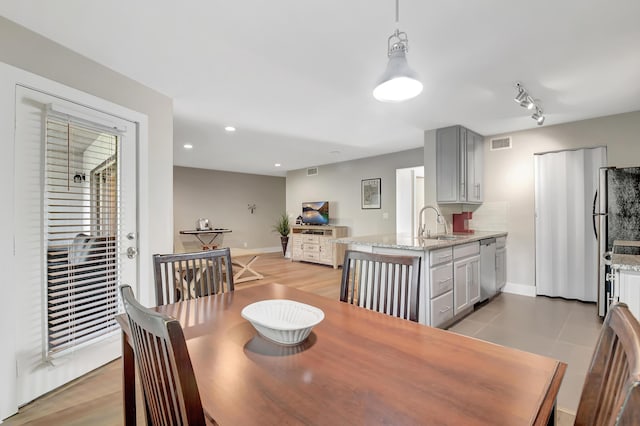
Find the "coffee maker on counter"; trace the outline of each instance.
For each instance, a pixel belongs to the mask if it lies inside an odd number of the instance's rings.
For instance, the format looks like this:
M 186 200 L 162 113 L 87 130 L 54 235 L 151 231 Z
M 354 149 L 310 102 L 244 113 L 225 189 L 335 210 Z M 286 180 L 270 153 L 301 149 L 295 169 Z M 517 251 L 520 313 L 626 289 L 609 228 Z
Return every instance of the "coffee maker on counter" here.
M 471 224 L 472 216 L 472 212 L 465 212 L 461 213 L 453 213 L 453 233 L 474 233 L 474 230 L 470 228 Z

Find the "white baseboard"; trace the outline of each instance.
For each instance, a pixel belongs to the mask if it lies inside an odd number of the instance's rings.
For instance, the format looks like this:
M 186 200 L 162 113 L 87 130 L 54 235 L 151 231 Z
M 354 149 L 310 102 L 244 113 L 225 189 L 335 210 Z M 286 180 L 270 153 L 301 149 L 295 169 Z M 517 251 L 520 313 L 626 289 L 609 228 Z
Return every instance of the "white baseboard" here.
M 268 247 L 255 249 L 255 251 L 261 252 L 263 253 L 282 252 L 282 247 L 280 246 L 275 246 L 273 247 Z M 287 250 L 287 254 L 289 251 L 290 250 Z
M 509 282 L 503 287 L 502 292 L 513 294 L 521 295 L 531 297 L 536 297 L 536 287 L 532 285 L 509 283 Z

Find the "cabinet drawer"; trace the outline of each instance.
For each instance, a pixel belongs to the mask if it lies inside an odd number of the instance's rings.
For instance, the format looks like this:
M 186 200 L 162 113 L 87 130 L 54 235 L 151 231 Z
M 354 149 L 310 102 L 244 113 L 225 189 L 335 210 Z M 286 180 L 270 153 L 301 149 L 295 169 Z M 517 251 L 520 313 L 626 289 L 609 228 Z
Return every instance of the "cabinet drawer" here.
M 302 247 L 303 251 L 308 252 L 318 252 L 320 251 L 320 247 L 318 244 L 314 244 L 305 243 Z
M 318 239 L 319 236 L 317 235 L 312 235 L 304 234 L 303 233 L 302 238 L 303 243 L 310 243 L 317 244 L 319 240 Z
M 430 279 L 431 297 L 432 299 L 452 289 L 453 287 L 453 263 L 449 263 L 444 265 L 431 269 Z
M 454 292 L 450 291 L 430 301 L 430 305 L 431 309 L 430 314 L 430 323 L 432 327 L 437 327 L 440 325 L 453 318 L 453 293 Z
M 496 238 L 496 249 L 498 249 L 506 247 L 506 237 L 500 237 Z
M 480 250 L 479 242 L 475 242 L 471 243 L 465 244 L 453 247 L 453 255 L 454 259 L 458 259 L 474 255 L 479 254 Z
M 309 252 L 305 251 L 303 255 L 303 259 L 306 260 L 310 261 L 314 261 L 316 262 L 320 260 L 320 257 L 319 252 Z
M 430 251 L 430 265 L 433 266 L 445 263 L 451 262 L 453 258 L 452 250 L 451 246 L 446 248 L 440 249 Z

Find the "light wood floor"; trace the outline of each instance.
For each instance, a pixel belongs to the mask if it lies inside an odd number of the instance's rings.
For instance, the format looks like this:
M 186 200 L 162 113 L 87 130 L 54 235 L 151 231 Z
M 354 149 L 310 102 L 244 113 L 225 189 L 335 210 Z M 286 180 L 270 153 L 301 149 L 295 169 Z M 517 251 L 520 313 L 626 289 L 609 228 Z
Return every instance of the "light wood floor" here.
M 4 421 L 3 425 L 65 425 L 72 426 L 89 425 L 94 426 L 122 424 L 123 414 L 121 383 L 121 360 L 118 359 L 58 389 L 51 392 L 20 408 L 19 413 Z M 334 269 L 330 267 L 306 263 L 292 262 L 276 252 L 260 256 L 252 266 L 257 271 L 264 275 L 264 279 L 237 284 L 236 289 L 271 283 L 280 283 L 338 300 L 342 269 Z M 143 424 L 140 418 L 137 424 Z

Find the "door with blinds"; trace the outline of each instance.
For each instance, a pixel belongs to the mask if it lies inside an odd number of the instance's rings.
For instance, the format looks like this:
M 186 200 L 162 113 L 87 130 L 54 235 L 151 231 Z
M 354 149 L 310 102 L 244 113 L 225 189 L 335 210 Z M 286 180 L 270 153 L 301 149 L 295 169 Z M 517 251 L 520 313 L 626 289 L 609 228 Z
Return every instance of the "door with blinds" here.
M 16 228 L 15 246 L 18 275 L 15 299 L 19 311 L 17 339 L 18 362 L 17 369 L 18 403 L 23 404 L 118 357 L 120 353 L 119 328 L 114 318 L 120 311 L 118 288 L 121 283 L 137 284 L 136 233 L 137 210 L 136 205 L 136 124 L 37 90 L 18 86 L 16 90 L 16 199 L 15 206 Z

